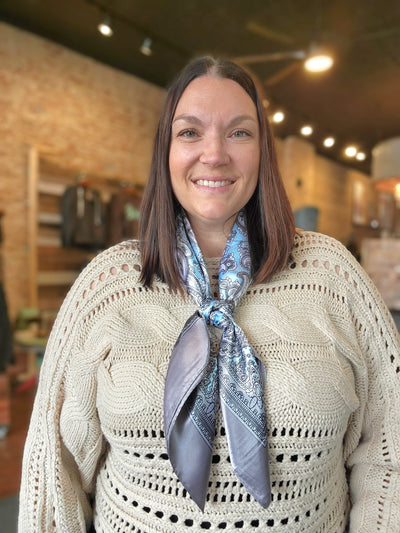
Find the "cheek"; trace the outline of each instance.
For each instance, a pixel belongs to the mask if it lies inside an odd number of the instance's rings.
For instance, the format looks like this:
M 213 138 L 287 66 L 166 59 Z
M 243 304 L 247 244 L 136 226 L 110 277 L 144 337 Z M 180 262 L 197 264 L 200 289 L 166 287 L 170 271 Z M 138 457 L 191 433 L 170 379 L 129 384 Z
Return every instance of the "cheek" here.
M 246 164 L 246 172 L 249 179 L 249 186 L 255 188 L 258 181 L 259 172 L 260 156 L 259 152 L 256 149 L 253 154 L 247 159 Z
M 187 171 L 190 166 L 190 154 L 185 150 L 177 149 L 172 146 L 170 150 L 169 157 L 169 167 L 171 178 L 172 180 L 177 179 L 181 179 L 185 175 Z
M 186 167 L 184 158 L 182 157 L 182 153 L 171 149 L 169 157 L 169 168 L 171 180 L 171 187 L 176 199 L 181 203 L 183 199 L 184 195 L 184 187 L 185 183 Z

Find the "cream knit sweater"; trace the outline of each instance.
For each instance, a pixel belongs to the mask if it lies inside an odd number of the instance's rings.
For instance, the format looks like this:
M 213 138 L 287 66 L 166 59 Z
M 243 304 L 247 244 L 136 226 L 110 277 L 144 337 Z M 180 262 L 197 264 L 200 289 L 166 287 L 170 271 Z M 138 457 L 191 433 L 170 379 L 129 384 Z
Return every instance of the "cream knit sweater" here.
M 19 524 L 19 533 L 84 532 L 93 518 L 96 532 L 174 533 L 210 531 L 340 533 L 400 533 L 400 371 L 399 336 L 388 312 L 374 286 L 350 254 L 336 241 L 323 235 L 305 232 L 296 238 L 291 265 L 269 282 L 251 287 L 236 309 L 236 319 L 266 365 L 267 374 L 265 391 L 268 416 L 270 466 L 273 501 L 265 511 L 250 497 L 232 472 L 225 435 L 219 417 L 205 513 L 200 512 L 174 475 L 167 456 L 163 428 L 163 388 L 171 350 L 186 320 L 196 309 L 190 298 L 171 293 L 163 283 L 155 283 L 151 291 L 139 285 L 140 257 L 136 242 L 122 243 L 100 254 L 80 275 L 61 308 L 48 343 L 24 455 Z M 208 262 L 214 280 L 217 270 L 216 261 Z

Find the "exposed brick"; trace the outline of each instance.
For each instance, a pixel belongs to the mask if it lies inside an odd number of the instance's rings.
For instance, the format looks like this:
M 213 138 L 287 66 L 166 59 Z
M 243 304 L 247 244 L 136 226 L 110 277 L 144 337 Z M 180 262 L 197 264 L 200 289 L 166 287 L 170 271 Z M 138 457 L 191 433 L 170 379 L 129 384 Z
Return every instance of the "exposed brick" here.
M 98 175 L 143 184 L 147 179 L 154 133 L 165 94 L 163 89 L 117 70 L 44 39 L 4 23 L 0 23 L 0 133 L 2 141 L 0 148 L 0 208 L 6 212 L 3 218 L 5 285 L 10 314 L 13 318 L 19 308 L 28 305 L 27 244 L 27 155 L 29 145 L 45 146 L 51 149 L 60 165 Z

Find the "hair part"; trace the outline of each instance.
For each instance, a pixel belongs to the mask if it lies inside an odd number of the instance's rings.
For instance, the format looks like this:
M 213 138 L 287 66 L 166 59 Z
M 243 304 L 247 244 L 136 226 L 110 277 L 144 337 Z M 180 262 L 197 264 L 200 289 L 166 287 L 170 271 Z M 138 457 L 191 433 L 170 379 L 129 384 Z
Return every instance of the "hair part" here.
M 255 192 L 245 207 L 254 284 L 264 281 L 287 266 L 293 246 L 295 230 L 293 213 L 279 172 L 273 138 L 269 124 L 266 118 L 262 102 L 253 79 L 243 68 L 229 60 L 205 56 L 191 61 L 180 73 L 169 88 L 156 132 L 149 178 L 141 206 L 140 227 L 140 239 L 142 258 L 141 283 L 150 288 L 155 275 L 173 290 L 183 290 L 176 258 L 176 215 L 181 208 L 173 193 L 169 168 L 169 159 L 172 123 L 178 102 L 187 86 L 196 78 L 208 75 L 237 82 L 251 98 L 256 107 L 260 132 L 260 158 L 258 183 Z

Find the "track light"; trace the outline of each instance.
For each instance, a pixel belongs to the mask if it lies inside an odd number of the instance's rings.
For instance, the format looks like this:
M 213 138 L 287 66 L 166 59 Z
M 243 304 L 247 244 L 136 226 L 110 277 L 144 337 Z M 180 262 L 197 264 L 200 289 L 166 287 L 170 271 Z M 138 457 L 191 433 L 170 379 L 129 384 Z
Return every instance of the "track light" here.
M 323 145 L 328 148 L 332 147 L 335 143 L 335 141 L 334 137 L 326 137 L 323 142 Z
M 152 47 L 151 49 L 152 44 L 152 40 L 149 38 L 145 38 L 141 46 L 140 47 L 140 51 L 143 55 L 148 56 L 152 55 Z
M 313 133 L 313 129 L 311 125 L 304 125 L 301 129 L 300 131 L 303 136 L 309 136 Z
M 98 25 L 98 30 L 103 36 L 110 37 L 113 35 L 113 30 L 111 26 L 111 21 L 109 16 L 107 15 L 106 14 Z
M 353 145 L 349 145 L 345 150 L 345 155 L 350 158 L 352 158 L 356 156 L 357 152 L 357 148 Z
M 272 121 L 275 123 L 279 123 L 283 121 L 285 118 L 285 116 L 283 112 L 281 111 L 277 111 L 273 114 L 272 119 Z
M 323 46 L 313 42 L 308 49 L 278 52 L 262 54 L 258 54 L 245 56 L 240 56 L 232 59 L 240 64 L 250 65 L 251 64 L 266 62 L 277 62 L 290 59 L 303 61 L 304 67 L 311 72 L 322 72 L 331 68 L 334 62 L 332 54 Z
M 331 68 L 334 62 L 332 55 L 325 48 L 320 45 L 316 44 L 311 44 L 307 57 L 304 63 L 304 68 L 310 72 L 322 72 L 327 70 Z

